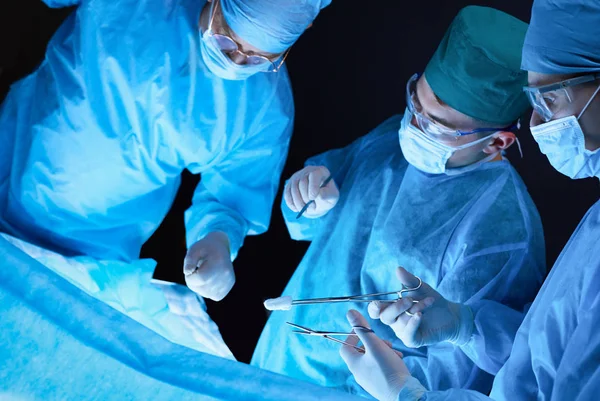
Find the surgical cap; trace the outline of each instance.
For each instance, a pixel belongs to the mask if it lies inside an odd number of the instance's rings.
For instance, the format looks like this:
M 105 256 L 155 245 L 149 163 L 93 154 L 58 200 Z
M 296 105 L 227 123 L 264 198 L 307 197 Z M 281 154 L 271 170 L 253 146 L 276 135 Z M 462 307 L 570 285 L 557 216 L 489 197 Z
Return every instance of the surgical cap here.
M 503 12 L 491 8 L 475 6 L 469 6 L 459 11 L 425 70 L 425 76 L 434 93 L 449 106 L 475 119 L 504 126 L 514 123 L 528 108 L 528 102 L 522 90 L 523 86 L 527 85 L 527 74 L 520 69 L 522 48 L 527 28 L 527 24 Z
M 275 54 L 284 52 L 296 41 L 317 16 L 320 10 L 330 4 L 331 0 L 221 0 L 224 17 L 229 27 L 241 38 L 262 51 Z
M 529 71 L 548 74 L 568 74 L 590 72 L 600 72 L 600 0 L 536 0 L 533 5 L 531 23 L 525 41 L 523 56 L 522 68 Z

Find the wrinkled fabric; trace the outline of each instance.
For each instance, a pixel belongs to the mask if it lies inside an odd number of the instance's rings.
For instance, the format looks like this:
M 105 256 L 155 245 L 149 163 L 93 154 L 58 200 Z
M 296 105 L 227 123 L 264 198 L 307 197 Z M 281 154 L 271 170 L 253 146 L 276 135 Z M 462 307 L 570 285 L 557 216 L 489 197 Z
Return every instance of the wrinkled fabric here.
M 360 399 L 270 373 L 227 359 L 204 353 L 172 343 L 114 308 L 91 296 L 27 255 L 0 237 L 0 345 L 0 400 L 85 400 L 179 400 L 302 401 L 314 398 L 327 401 L 359 401 Z M 55 266 L 68 271 L 70 265 L 62 266 L 50 257 Z
M 527 84 L 527 73 L 520 70 L 522 48 L 528 24 L 508 14 L 492 8 L 476 6 L 469 6 L 462 9 L 452 22 L 439 46 L 426 67 L 424 75 L 436 96 L 452 108 L 479 120 L 504 126 L 508 126 L 518 120 L 529 107 L 528 101 L 521 88 Z
M 485 163 L 475 170 L 454 176 L 426 174 L 409 165 L 402 155 L 397 134 L 402 116 L 395 116 L 347 148 L 331 151 L 309 160 L 308 165 L 324 165 L 331 171 L 340 190 L 340 200 L 336 207 L 320 219 L 297 219 L 286 205 L 282 206 L 292 239 L 313 241 L 283 293 L 295 299 L 363 294 L 400 290 L 395 273 L 396 266 L 403 266 L 431 285 L 451 301 L 471 303 L 486 299 L 497 300 L 518 309 L 532 300 L 541 284 L 545 270 L 543 232 L 538 214 L 520 178 L 507 160 Z M 338 354 L 339 345 L 319 338 L 294 335 L 284 322 L 288 321 L 317 330 L 349 331 L 345 315 L 351 307 L 367 315 L 367 304 L 354 303 L 297 306 L 288 312 L 273 312 L 261 336 L 252 361 L 253 365 L 296 378 L 353 392 L 361 392 Z M 477 368 L 461 350 L 449 343 L 416 349 L 405 348 L 390 328 L 377 321 L 370 321 L 375 332 L 405 354 L 404 360 L 413 374 L 430 389 L 467 388 L 489 391 L 493 377 Z
M 487 343 L 490 348 L 500 349 L 510 356 L 496 377 L 490 398 L 479 393 L 456 390 L 444 392 L 430 392 L 418 399 L 431 401 L 470 400 L 495 400 L 499 401 L 542 400 L 551 401 L 574 400 L 581 401 L 596 400 L 600 391 L 600 336 L 597 331 L 600 326 L 600 249 L 598 245 L 600 238 L 600 200 L 586 214 L 559 257 L 515 336 L 514 331 L 514 322 L 520 322 L 514 311 L 495 303 L 490 303 L 476 314 L 475 321 L 477 326 L 485 328 L 487 337 L 481 344 Z M 414 400 L 418 398 L 406 396 L 407 392 L 399 400 Z M 480 348 L 480 355 L 485 355 L 485 349 Z
M 27 243 L 4 234 L 0 235 L 11 244 L 88 294 L 119 311 L 171 341 L 196 350 L 231 359 L 235 358 L 224 342 L 217 326 L 208 315 L 204 301 L 184 285 L 151 283 L 156 262 L 152 260 L 140 260 L 130 263 L 106 260 L 98 260 L 88 257 L 74 257 L 68 258 L 56 253 Z
M 600 23 L 600 3 L 596 0 L 535 0 L 533 5 L 531 21 L 525 40 L 523 51 L 522 67 L 524 70 L 548 74 L 572 74 L 590 72 L 600 72 Z
M 34 73 L 14 85 L 0 109 L 0 122 L 3 144 L 0 156 L 0 230 L 65 255 L 84 254 L 101 259 L 133 260 L 167 213 L 177 192 L 182 170 L 203 174 L 186 215 L 187 238 L 189 246 L 211 231 L 224 231 L 229 237 L 234 257 L 245 235 L 262 233 L 267 229 L 280 175 L 287 153 L 293 118 L 293 105 L 290 84 L 285 70 L 275 74 L 258 74 L 244 81 L 225 81 L 210 73 L 200 55 L 198 19 L 205 2 L 193 0 L 126 0 L 114 1 L 84 0 L 58 30 L 49 43 L 44 61 Z
M 332 0 L 220 0 L 225 20 L 231 29 L 241 38 L 255 47 L 265 52 L 276 54 L 282 53 L 290 47 L 310 25 L 317 16 L 320 10 L 330 4 Z

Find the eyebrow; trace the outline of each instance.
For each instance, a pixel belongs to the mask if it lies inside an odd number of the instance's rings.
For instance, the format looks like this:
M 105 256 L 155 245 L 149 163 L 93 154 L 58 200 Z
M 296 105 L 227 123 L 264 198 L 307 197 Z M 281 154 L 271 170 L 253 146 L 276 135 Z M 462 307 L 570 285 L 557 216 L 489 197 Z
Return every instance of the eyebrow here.
M 426 116 L 435 122 L 444 126 L 448 128 L 457 130 L 456 126 L 445 119 L 426 112 Z M 415 88 L 414 94 L 415 102 L 422 106 L 420 100 L 418 96 L 418 92 Z M 443 104 L 445 104 L 438 97 L 434 94 L 438 103 Z

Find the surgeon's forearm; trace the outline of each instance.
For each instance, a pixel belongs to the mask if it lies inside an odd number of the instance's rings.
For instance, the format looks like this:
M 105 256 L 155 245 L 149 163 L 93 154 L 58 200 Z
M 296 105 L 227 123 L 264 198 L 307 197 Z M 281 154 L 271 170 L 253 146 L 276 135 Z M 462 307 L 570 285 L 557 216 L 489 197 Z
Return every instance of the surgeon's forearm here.
M 186 235 L 188 247 L 192 245 L 199 240 L 209 235 L 225 236 L 229 245 L 232 261 L 236 256 L 243 243 L 244 238 L 247 232 L 248 223 L 239 214 L 223 205 L 216 203 L 206 203 L 194 204 L 185 214 L 186 226 Z
M 473 333 L 469 342 L 461 347 L 464 353 L 480 368 L 493 375 L 497 374 L 500 369 L 505 363 L 510 355 L 516 334 L 525 316 L 525 312 L 517 311 L 509 307 L 494 301 L 483 300 L 470 305 L 474 315 L 474 328 Z

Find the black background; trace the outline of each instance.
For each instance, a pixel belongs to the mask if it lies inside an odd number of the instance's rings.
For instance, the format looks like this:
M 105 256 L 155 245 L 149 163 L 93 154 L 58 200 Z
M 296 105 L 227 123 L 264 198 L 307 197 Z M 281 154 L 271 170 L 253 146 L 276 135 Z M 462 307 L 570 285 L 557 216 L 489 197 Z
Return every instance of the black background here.
M 388 117 L 404 111 L 404 89 L 406 81 L 413 73 L 422 71 L 453 18 L 462 7 L 471 4 L 490 6 L 507 12 L 525 21 L 529 20 L 532 1 L 462 1 L 334 0 L 292 49 L 287 63 L 293 84 L 296 107 L 295 130 L 282 180 L 302 167 L 306 158 L 330 149 L 343 146 L 368 132 Z M 275 203 L 270 232 L 257 237 L 248 237 L 235 263 L 237 280 L 234 288 L 224 301 L 216 303 L 207 300 L 209 312 L 220 328 L 226 342 L 239 360 L 248 362 L 267 316 L 261 304 L 264 298 L 279 296 L 309 244 L 295 242 L 290 239 L 279 211 L 280 195 Z M 536 146 L 526 126 L 519 134 L 525 157 L 521 159 L 515 146 L 509 150 L 508 156 L 522 176 L 541 214 L 546 236 L 548 263 L 550 267 L 584 213 L 600 196 L 598 181 L 592 179 L 572 181 L 553 170 Z M 3 1 L 0 7 L 0 96 L 4 96 L 10 84 L 33 70 L 43 57 L 45 46 L 52 34 L 72 9 L 51 10 L 38 0 Z M 155 277 L 182 282 L 182 262 L 185 252 L 183 213 L 190 203 L 193 190 L 198 178 L 185 173 L 183 183 L 169 216 L 143 249 L 142 256 L 155 258 L 159 262 Z M 522 121 L 528 122 L 528 114 Z

